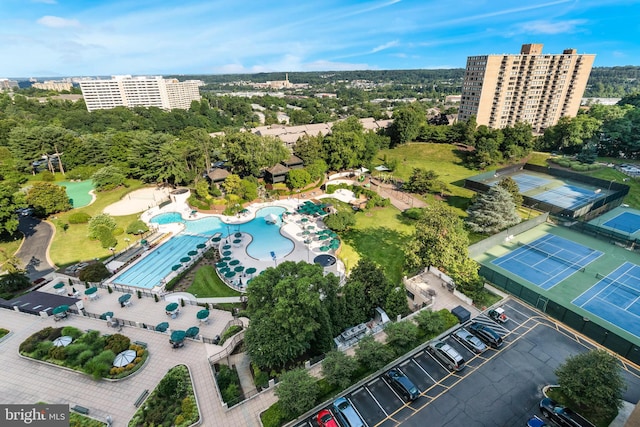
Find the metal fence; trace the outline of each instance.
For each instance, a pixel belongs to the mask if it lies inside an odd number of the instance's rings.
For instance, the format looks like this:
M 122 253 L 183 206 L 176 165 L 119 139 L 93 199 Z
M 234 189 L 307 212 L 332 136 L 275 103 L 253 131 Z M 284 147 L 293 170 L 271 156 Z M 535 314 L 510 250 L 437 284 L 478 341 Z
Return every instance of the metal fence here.
M 600 325 L 562 305 L 524 286 L 496 271 L 482 265 L 479 272 L 487 281 L 513 295 L 586 336 L 598 343 L 636 364 L 640 364 L 640 347 Z
M 520 223 L 510 227 L 509 228 L 469 246 L 468 250 L 470 258 L 473 258 L 485 252 L 491 248 L 506 241 L 509 236 L 520 234 L 533 228 L 547 221 L 549 213 L 547 212 L 529 220 Z

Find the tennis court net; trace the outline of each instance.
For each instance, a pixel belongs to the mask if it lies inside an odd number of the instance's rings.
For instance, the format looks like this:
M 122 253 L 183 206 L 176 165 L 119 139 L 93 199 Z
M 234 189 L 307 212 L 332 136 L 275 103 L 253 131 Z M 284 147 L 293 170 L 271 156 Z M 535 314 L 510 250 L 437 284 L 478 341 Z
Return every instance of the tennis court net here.
M 608 285 L 614 287 L 623 291 L 627 293 L 634 298 L 640 298 L 640 290 L 629 286 L 614 279 L 608 277 L 599 273 L 596 273 L 596 278 L 599 279 Z M 640 279 L 639 282 L 640 284 Z
M 573 269 L 581 272 L 585 272 L 585 267 L 581 264 L 571 261 L 567 260 L 549 252 L 545 251 L 537 246 L 525 243 L 519 241 L 517 246 L 523 247 L 527 249 L 538 253 L 542 255 L 546 256 L 546 258 L 552 259 Z

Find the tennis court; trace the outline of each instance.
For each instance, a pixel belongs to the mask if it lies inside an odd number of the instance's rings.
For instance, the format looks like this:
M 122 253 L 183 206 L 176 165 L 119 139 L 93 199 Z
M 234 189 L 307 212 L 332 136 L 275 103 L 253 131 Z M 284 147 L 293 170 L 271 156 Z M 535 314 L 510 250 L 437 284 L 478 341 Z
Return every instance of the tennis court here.
M 626 262 L 606 276 L 598 275 L 601 280 L 571 302 L 577 306 L 631 333 L 640 338 L 640 267 L 630 262 Z
M 552 234 L 547 234 L 530 243 L 520 243 L 518 248 L 499 258 L 490 262 L 518 276 L 543 289 L 548 290 L 567 278 L 577 272 L 584 272 L 586 266 L 603 255 L 603 253 L 572 241 Z
M 621 214 L 614 217 L 605 222 L 603 226 L 612 228 L 621 231 L 625 233 L 633 234 L 640 230 L 640 215 L 633 213 L 629 212 L 625 212 Z
M 581 187 L 578 186 L 566 184 L 543 192 L 530 197 L 542 202 L 549 203 L 567 209 L 575 209 L 596 200 L 600 196 L 599 192 Z
M 513 175 L 512 178 L 518 185 L 520 193 L 524 193 L 531 190 L 538 188 L 551 183 L 551 181 L 547 179 L 535 176 L 529 174 L 521 173 L 522 174 Z

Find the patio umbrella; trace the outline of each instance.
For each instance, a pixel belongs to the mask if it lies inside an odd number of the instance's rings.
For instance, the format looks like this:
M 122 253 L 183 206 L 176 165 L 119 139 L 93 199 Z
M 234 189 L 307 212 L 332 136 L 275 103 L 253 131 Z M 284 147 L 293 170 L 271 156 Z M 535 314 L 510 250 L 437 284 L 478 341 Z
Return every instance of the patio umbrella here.
M 229 260 L 229 265 L 234 266 L 239 264 L 240 262 L 239 260 L 235 259 L 230 261 Z
M 199 311 L 198 310 L 196 317 L 197 315 L 197 319 L 202 320 L 208 318 L 210 313 L 209 314 L 209 310 L 204 309 Z
M 304 235 L 309 235 L 310 233 L 310 231 L 308 230 L 306 230 L 301 233 Z
M 256 268 L 250 267 L 251 268 L 247 268 L 245 272 L 248 274 L 253 274 L 257 271 Z
M 220 273 L 224 274 L 225 273 L 229 272 L 231 270 L 228 266 L 224 266 L 226 267 L 223 267 L 219 269 Z
M 236 232 L 234 235 L 234 237 L 239 238 L 243 237 L 242 236 L 242 233 L 240 232 Z
M 69 306 L 67 305 L 62 305 L 55 307 L 52 311 L 52 313 L 55 315 L 64 313 L 68 311 L 69 310 Z
M 167 322 L 160 322 L 155 328 L 155 330 L 161 332 L 165 332 L 169 327 L 169 323 Z
M 133 350 L 126 350 L 116 355 L 116 356 L 113 362 L 113 366 L 116 367 L 122 367 L 127 365 L 131 363 L 135 360 L 137 353 Z
M 233 253 L 229 250 L 227 250 L 223 252 L 222 255 L 225 256 L 229 256 Z
M 266 216 L 265 217 L 265 221 L 268 223 L 276 224 L 278 220 L 278 218 L 275 214 L 271 213 Z
M 54 346 L 59 347 L 65 347 L 70 344 L 73 340 L 71 336 L 63 336 L 56 338 L 53 342 Z
M 193 256 L 197 255 L 198 252 L 194 250 L 191 251 L 190 252 L 189 250 L 188 255 Z
M 194 338 L 198 335 L 199 331 L 199 328 L 194 326 L 195 327 L 191 327 L 186 330 L 185 334 L 187 337 Z
M 233 239 L 233 244 L 236 244 L 237 245 L 241 243 L 242 241 L 242 239 L 235 239 L 234 241 Z
M 170 341 L 172 342 L 176 342 L 178 343 L 183 341 L 186 335 L 186 332 L 182 330 L 176 330 L 171 333 Z
M 232 271 L 228 271 L 230 272 L 225 273 L 225 277 L 227 278 L 231 278 L 235 276 L 236 273 Z
M 148 243 L 147 240 L 143 239 L 139 242 L 143 245 L 144 245 Z
M 240 209 L 240 213 L 248 213 L 249 211 L 249 210 L 245 208 L 241 210 Z
M 323 251 L 328 251 L 330 248 L 327 246 L 321 246 L 319 249 L 319 250 L 325 252 Z
M 175 264 L 177 265 L 173 265 L 171 269 L 173 270 L 171 271 L 177 271 L 181 266 L 181 264 Z
M 306 218 L 302 218 L 301 221 L 301 222 L 305 223 L 309 221 L 309 219 L 305 217 Z
M 172 312 L 178 309 L 178 303 L 172 302 L 174 303 L 169 303 L 165 308 L 166 311 L 168 312 Z
M 244 266 L 240 265 L 239 265 L 234 268 L 235 273 L 236 272 L 242 272 L 244 270 Z
M 180 262 L 183 263 L 189 262 L 191 259 L 191 258 L 187 256 L 188 257 L 184 257 L 180 259 Z
M 331 237 L 325 234 L 322 235 L 321 235 L 317 238 L 320 240 L 326 240 L 330 238 Z
M 96 293 L 98 289 L 97 287 L 93 287 L 86 289 L 84 292 L 85 295 L 91 295 Z
M 220 261 L 216 263 L 216 267 L 220 268 L 228 266 L 226 265 L 228 264 L 224 261 Z
M 221 237 L 219 236 L 215 236 L 217 237 L 214 237 L 210 240 L 213 242 L 219 242 L 221 241 Z
M 229 244 L 225 244 L 222 248 L 223 250 L 227 250 L 231 249 L 231 245 Z
M 107 320 L 107 318 L 113 318 L 114 314 L 113 312 L 109 311 L 104 313 L 100 316 L 101 321 L 102 320 Z
M 54 289 L 60 289 L 64 287 L 66 285 L 62 282 L 60 282 L 54 285 Z
M 132 295 L 128 293 L 122 295 L 118 298 L 118 302 L 120 303 L 123 303 L 129 300 L 130 299 Z
M 196 245 L 196 248 L 201 249 L 205 248 L 207 246 L 203 243 L 200 243 Z
M 197 213 L 197 210 L 191 210 L 191 214 L 193 215 Z

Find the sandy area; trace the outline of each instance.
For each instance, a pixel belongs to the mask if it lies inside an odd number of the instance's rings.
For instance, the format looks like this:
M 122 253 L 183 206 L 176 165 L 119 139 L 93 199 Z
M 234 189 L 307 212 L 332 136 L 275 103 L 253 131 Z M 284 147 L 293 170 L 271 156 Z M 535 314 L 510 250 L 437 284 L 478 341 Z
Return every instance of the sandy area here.
M 148 187 L 142 189 L 136 190 L 128 194 L 121 200 L 108 206 L 104 210 L 104 212 L 114 216 L 123 216 L 143 212 L 169 199 L 170 188 L 164 188 Z

